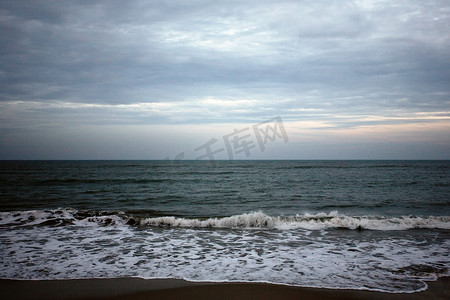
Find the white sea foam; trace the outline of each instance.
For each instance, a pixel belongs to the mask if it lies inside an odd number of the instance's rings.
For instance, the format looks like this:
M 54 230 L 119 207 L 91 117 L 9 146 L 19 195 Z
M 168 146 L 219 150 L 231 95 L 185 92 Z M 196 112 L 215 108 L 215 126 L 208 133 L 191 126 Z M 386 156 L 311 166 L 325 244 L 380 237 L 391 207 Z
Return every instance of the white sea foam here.
M 260 212 L 255 212 L 219 218 L 185 218 L 169 216 L 159 217 L 137 217 L 121 212 L 81 212 L 71 209 L 56 209 L 58 210 L 4 212 L 0 212 L 0 225 L 7 226 L 22 226 L 46 224 L 57 226 L 62 225 L 99 225 L 104 226 L 117 224 L 121 225 L 130 224 L 144 226 L 171 227 L 196 228 L 262 228 L 286 230 L 293 229 L 324 230 L 322 229 L 383 230 L 434 229 L 450 229 L 450 216 L 403 216 L 397 217 L 375 216 L 347 216 L 334 211 L 328 213 L 306 214 L 291 216 L 270 216 Z
M 12 226 L 17 225 L 36 225 L 41 224 L 45 222 L 54 220 L 57 221 L 70 220 L 74 220 L 74 216 L 75 210 L 67 209 L 62 209 L 60 210 L 46 210 L 42 211 L 38 210 L 22 211 L 4 212 L 0 212 L 0 225 L 8 225 Z
M 364 216 L 351 216 L 341 215 L 336 211 L 329 213 L 308 214 L 292 216 L 282 216 L 272 217 L 260 212 L 256 212 L 228 217 L 220 218 L 196 219 L 169 217 L 160 217 L 139 219 L 140 225 L 178 227 L 209 228 L 262 228 L 293 229 L 300 228 L 314 230 L 333 228 L 356 229 L 383 230 L 396 230 L 419 229 L 423 228 L 432 229 L 450 229 L 450 216 L 444 216 L 412 217 L 414 216 L 396 217 Z
M 448 233 L 444 231 L 400 232 L 383 231 L 350 232 L 297 229 L 285 230 L 218 230 L 214 228 L 166 228 L 147 226 L 142 227 L 126 226 L 118 223 L 105 226 L 90 221 L 86 218 L 69 226 L 26 226 L 0 227 L 0 278 L 33 279 L 59 279 L 112 277 L 179 278 L 196 281 L 235 281 L 268 282 L 288 285 L 379 290 L 391 292 L 409 292 L 422 290 L 427 287 L 423 280 L 433 280 L 440 276 L 450 275 L 448 255 L 450 248 Z M 249 227 L 248 218 L 243 215 L 221 221 L 222 226 L 231 226 L 229 222 Z M 261 215 L 257 212 L 252 218 Z

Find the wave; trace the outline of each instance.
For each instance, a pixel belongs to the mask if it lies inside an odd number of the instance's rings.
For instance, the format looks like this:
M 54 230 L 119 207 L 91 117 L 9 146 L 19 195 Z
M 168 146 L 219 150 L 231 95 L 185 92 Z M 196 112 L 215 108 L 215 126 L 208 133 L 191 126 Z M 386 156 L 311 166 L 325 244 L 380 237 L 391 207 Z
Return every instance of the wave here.
M 54 210 L 38 210 L 24 211 L 0 212 L 0 227 L 9 226 L 55 226 L 78 225 L 85 225 L 89 224 L 106 226 L 111 225 L 118 225 L 123 224 L 127 217 L 123 212 L 117 211 L 79 211 L 72 209 L 58 209 Z
M 85 226 L 89 225 L 106 226 L 118 225 L 148 227 L 172 227 L 195 228 L 222 228 L 226 229 L 253 228 L 263 228 L 284 230 L 295 229 L 321 230 L 326 229 L 373 230 L 389 231 L 394 230 L 425 229 L 450 229 L 450 216 L 405 216 L 397 217 L 375 216 L 347 216 L 334 211 L 329 213 L 307 214 L 291 216 L 269 216 L 260 211 L 225 217 L 201 218 L 189 218 L 170 216 L 159 216 L 153 211 L 142 212 L 138 211 L 127 212 L 117 211 L 80 211 L 72 209 L 56 209 L 56 210 L 0 212 L 0 226 L 65 226 L 74 225 Z
M 373 216 L 348 216 L 339 214 L 336 210 L 330 213 L 307 214 L 292 216 L 282 216 L 272 217 L 260 212 L 256 212 L 228 217 L 219 218 L 199 219 L 193 219 L 170 217 L 159 217 L 140 219 L 137 223 L 141 225 L 176 227 L 211 228 L 263 228 L 286 229 L 295 229 L 299 228 L 312 230 L 331 229 L 343 229 L 360 230 L 364 229 L 373 230 L 397 230 L 420 229 L 450 229 L 450 216 L 439 216 L 417 217 L 413 216 L 395 217 L 391 218 L 387 217 Z

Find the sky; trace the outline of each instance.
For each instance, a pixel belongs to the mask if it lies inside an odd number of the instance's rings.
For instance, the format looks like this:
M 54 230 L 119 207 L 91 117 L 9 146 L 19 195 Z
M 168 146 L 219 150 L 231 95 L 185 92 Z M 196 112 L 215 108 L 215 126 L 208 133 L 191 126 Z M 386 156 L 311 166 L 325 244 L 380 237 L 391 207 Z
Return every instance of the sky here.
M 346 1 L 232 1 L 41 1 L 1 0 L 0 8 L 0 159 L 297 159 L 450 159 L 450 10 L 450 2 L 446 0 L 414 1 L 407 0 L 389 1 L 376 0 Z

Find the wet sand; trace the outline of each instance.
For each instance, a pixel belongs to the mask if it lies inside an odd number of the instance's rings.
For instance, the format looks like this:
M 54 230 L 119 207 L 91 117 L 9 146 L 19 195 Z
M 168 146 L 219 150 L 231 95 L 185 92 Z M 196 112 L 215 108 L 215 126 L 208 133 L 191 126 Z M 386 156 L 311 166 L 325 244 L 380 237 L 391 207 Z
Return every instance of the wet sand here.
M 366 291 L 311 288 L 305 288 L 259 283 L 200 283 L 171 279 L 157 279 L 147 280 L 135 278 L 100 279 L 60 280 L 0 280 L 0 299 L 198 299 L 324 299 L 413 299 L 450 299 L 450 276 L 434 282 L 427 282 L 429 287 L 426 291 L 409 294 L 403 293 L 398 294 Z

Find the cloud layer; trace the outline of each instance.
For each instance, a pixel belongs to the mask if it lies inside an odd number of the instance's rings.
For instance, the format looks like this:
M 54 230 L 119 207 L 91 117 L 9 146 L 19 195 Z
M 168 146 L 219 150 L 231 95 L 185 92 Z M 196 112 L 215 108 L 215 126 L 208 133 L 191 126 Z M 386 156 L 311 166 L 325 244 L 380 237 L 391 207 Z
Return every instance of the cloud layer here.
M 202 124 L 248 124 L 279 116 L 293 124 L 312 121 L 320 123 L 316 130 L 333 129 L 342 130 L 401 124 L 426 124 L 431 128 L 438 123 L 448 130 L 450 115 L 450 42 L 450 4 L 446 1 L 371 1 L 76 1 L 5 1 L 0 2 L 0 132 L 4 146 L 17 133 L 47 128 L 87 126 Z M 293 127 L 292 131 L 299 132 L 303 129 Z

